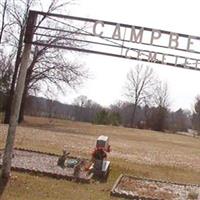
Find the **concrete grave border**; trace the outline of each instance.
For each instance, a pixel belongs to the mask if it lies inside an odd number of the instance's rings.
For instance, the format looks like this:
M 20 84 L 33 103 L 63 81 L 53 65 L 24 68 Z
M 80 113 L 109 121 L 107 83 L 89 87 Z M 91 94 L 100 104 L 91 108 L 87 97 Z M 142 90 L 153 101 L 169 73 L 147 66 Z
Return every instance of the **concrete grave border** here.
M 37 175 L 41 175 L 50 177 L 58 179 L 63 179 L 71 181 L 76 179 L 75 178 L 74 176 L 65 175 L 43 171 L 32 169 L 25 168 L 21 167 L 17 167 L 13 166 L 10 168 L 14 171 L 19 172 L 23 172 L 32 174 Z M 52 153 L 41 151 L 29 149 L 21 148 L 15 148 L 14 150 L 30 152 L 30 153 L 34 153 L 43 154 L 51 156 L 61 156 L 58 154 Z M 77 183 L 78 182 L 85 183 L 90 183 L 90 181 L 93 175 L 93 173 L 92 173 L 86 178 L 76 178 Z M 80 157 L 69 156 L 69 158 L 76 158 L 76 159 Z M 5 150 L 4 149 L 0 149 L 1 152 Z M 2 164 L 0 164 L 0 169 L 2 166 Z M 85 160 L 87 160 L 86 158 Z
M 149 177 L 148 179 L 146 178 L 139 177 L 135 176 L 125 175 L 126 174 L 121 174 L 117 179 L 113 186 L 111 191 L 110 194 L 112 196 L 113 196 L 121 198 L 129 199 L 144 200 L 160 200 L 156 198 L 150 198 L 135 196 L 133 196 L 132 192 L 128 191 L 120 192 L 116 190 L 122 179 L 122 178 L 126 177 L 137 180 L 151 181 L 154 182 L 170 184 L 182 186 L 186 186 L 199 187 L 200 189 L 200 185 L 198 184 L 190 184 L 176 183 L 167 181 L 151 179 Z

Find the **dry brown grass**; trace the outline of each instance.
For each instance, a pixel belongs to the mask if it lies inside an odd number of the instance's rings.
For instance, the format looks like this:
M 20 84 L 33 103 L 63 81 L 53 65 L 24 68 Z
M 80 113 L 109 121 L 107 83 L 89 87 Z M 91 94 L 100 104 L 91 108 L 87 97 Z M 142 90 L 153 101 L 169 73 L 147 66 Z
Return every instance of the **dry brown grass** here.
M 72 153 L 86 156 L 90 156 L 92 150 L 95 144 L 95 140 L 99 135 L 104 134 L 109 136 L 112 150 L 110 157 L 124 160 L 129 162 L 141 164 L 166 166 L 193 169 L 200 172 L 200 139 L 185 136 L 156 132 L 145 130 L 132 129 L 120 127 L 97 125 L 93 125 L 89 123 L 84 123 L 61 120 L 52 120 L 51 122 L 47 119 L 43 118 L 27 117 L 25 123 L 17 129 L 16 146 L 21 147 L 36 149 L 53 152 L 60 153 L 64 147 L 68 148 Z M 1 129 L 3 133 L 6 133 L 8 127 L 1 125 Z
M 108 182 L 103 184 L 97 184 L 86 186 L 81 185 L 65 181 L 58 181 L 53 179 L 41 177 L 37 177 L 17 173 L 18 179 L 11 183 L 12 187 L 9 187 L 5 194 L 8 199 L 41 199 L 32 197 L 36 194 L 35 188 L 31 193 L 23 193 L 19 194 L 19 198 L 14 198 L 13 194 L 16 191 L 18 183 L 23 189 L 26 177 L 28 178 L 26 183 L 30 188 L 34 182 L 37 189 L 40 184 L 47 185 L 42 190 L 42 199 L 75 199 L 82 197 L 81 199 L 109 199 L 109 191 L 118 175 L 123 172 L 133 175 L 151 178 L 178 182 L 191 183 L 200 183 L 200 139 L 191 137 L 157 132 L 119 127 L 97 125 L 93 125 L 88 123 L 73 122 L 71 121 L 30 117 L 26 117 L 26 121 L 22 125 L 18 127 L 17 132 L 16 142 L 15 146 L 37 150 L 57 153 L 61 153 L 62 148 L 65 146 L 71 151 L 72 155 L 76 155 L 90 157 L 96 139 L 99 135 L 104 134 L 109 136 L 112 149 L 112 151 L 108 157 L 112 159 L 112 170 Z M 0 147 L 3 147 L 7 130 L 6 125 L 0 125 Z M 65 192 L 75 196 L 67 198 L 63 198 Z M 73 194 L 73 188 L 74 184 L 80 192 Z M 58 191 L 51 191 L 51 187 Z M 59 186 L 51 186 L 51 184 L 56 184 Z M 45 197 L 47 193 L 52 195 Z M 21 181 L 21 185 L 17 182 Z M 95 190 L 97 194 L 93 194 Z M 64 188 L 65 183 L 67 188 Z M 62 190 L 61 194 L 58 192 Z

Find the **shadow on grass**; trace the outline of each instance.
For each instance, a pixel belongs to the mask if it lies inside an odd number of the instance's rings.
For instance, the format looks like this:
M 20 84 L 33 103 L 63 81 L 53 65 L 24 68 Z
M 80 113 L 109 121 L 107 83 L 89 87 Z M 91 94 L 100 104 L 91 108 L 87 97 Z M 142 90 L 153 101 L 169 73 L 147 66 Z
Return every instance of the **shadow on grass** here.
M 0 200 L 4 192 L 6 187 L 9 180 L 8 178 L 4 178 L 0 176 Z
M 108 180 L 108 176 L 104 177 L 94 176 L 92 178 L 93 180 L 98 182 L 101 183 L 106 183 Z

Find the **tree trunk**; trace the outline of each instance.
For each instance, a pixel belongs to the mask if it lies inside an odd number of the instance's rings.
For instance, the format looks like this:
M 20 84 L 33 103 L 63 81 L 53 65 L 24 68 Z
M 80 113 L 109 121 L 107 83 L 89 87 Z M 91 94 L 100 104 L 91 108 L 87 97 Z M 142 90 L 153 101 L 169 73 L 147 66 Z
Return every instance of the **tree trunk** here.
M 24 113 L 26 101 L 27 96 L 28 92 L 28 88 L 29 82 L 30 78 L 29 80 L 29 74 L 28 76 L 29 73 L 26 74 L 26 78 L 24 90 L 22 98 L 22 102 L 21 103 L 19 116 L 18 123 L 22 123 L 20 122 L 24 121 Z M 28 69 L 27 73 L 28 71 L 29 71 Z
M 24 90 L 23 94 L 22 101 L 20 109 L 19 119 L 18 121 L 20 124 L 23 120 L 24 122 L 24 114 L 26 102 L 26 100 L 28 93 L 29 85 L 31 78 L 31 74 L 32 76 L 33 69 L 35 65 L 35 59 L 33 59 L 33 60 L 27 71 L 26 77 Z
M 13 100 L 12 105 L 10 121 L 8 131 L 4 153 L 3 158 L 2 170 L 1 179 L 5 180 L 9 180 L 11 168 L 11 165 L 13 150 L 15 138 L 15 135 L 20 108 L 22 97 L 24 89 L 26 75 L 29 58 L 31 49 L 31 44 L 25 44 L 20 71 L 19 76 L 17 83 L 16 89 Z
M 135 116 L 136 112 L 137 104 L 134 104 L 133 111 L 131 118 L 131 123 L 130 124 L 132 129 L 134 126 L 135 120 Z
M 10 120 L 11 108 L 13 98 L 15 90 L 15 86 L 18 73 L 19 70 L 19 66 L 21 61 L 21 55 L 23 44 L 23 38 L 24 30 L 21 30 L 20 34 L 20 38 L 18 44 L 17 56 L 16 57 L 14 73 L 12 79 L 12 81 L 10 91 L 8 96 L 6 105 L 5 114 L 4 123 L 7 124 L 8 124 Z
M 23 92 L 22 100 L 20 108 L 19 119 L 18 118 L 18 123 L 20 123 L 24 121 L 24 113 L 26 100 L 27 94 L 26 84 L 25 86 L 24 93 Z

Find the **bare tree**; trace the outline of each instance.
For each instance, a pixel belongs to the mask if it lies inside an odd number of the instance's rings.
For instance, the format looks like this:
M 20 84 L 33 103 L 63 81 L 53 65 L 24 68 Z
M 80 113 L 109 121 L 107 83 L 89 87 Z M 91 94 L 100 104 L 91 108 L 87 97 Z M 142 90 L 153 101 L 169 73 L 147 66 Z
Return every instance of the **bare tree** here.
M 153 103 L 156 107 L 160 106 L 166 108 L 168 108 L 170 104 L 169 100 L 169 96 L 168 87 L 167 83 L 162 83 L 161 81 L 157 81 L 157 83 L 154 88 L 153 99 Z
M 137 106 L 141 105 L 145 100 L 146 99 L 151 97 L 152 95 L 152 88 L 155 83 L 155 81 L 154 83 L 155 77 L 153 71 L 153 69 L 147 66 L 145 67 L 142 65 L 137 65 L 135 68 L 130 70 L 127 75 L 127 80 L 125 89 L 126 89 L 125 95 L 127 96 L 129 100 L 133 105 L 133 109 L 130 123 L 131 127 L 133 127 L 135 122 L 135 117 Z
M 4 123 L 9 123 L 10 117 L 12 100 L 14 95 L 15 87 L 20 64 L 21 62 L 22 53 L 24 36 L 26 24 L 28 17 L 28 13 L 31 6 L 33 2 L 32 0 L 28 0 L 24 2 L 20 1 L 21 4 L 19 5 L 14 2 L 8 5 L 7 11 L 8 13 L 9 19 L 8 19 L 13 25 L 8 27 L 7 33 L 9 36 L 11 43 L 16 50 L 16 57 L 14 67 L 14 72 L 12 78 L 11 86 L 10 91 L 7 102 L 5 114 Z M 19 35 L 13 34 L 14 32 L 18 32 Z M 20 5 L 24 7 L 20 8 Z
M 162 82 L 158 81 L 155 87 L 153 95 L 153 100 L 154 106 L 151 117 L 151 128 L 158 131 L 164 131 L 167 127 L 166 119 L 167 119 L 169 104 L 169 98 L 167 82 L 163 84 Z
M 56 86 L 58 90 L 65 92 L 63 88 L 69 87 L 73 88 L 81 84 L 83 80 L 87 77 L 87 70 L 84 69 L 82 65 L 77 63 L 68 61 L 63 55 L 63 51 L 56 49 L 45 48 L 45 47 L 40 48 L 37 46 L 35 46 L 34 49 L 33 59 L 28 69 L 26 79 L 22 102 L 20 111 L 19 122 L 23 121 L 25 100 L 28 94 L 39 91 L 41 87 L 39 86 L 46 84 L 50 89 L 52 84 Z
M 72 86 L 77 85 L 86 74 L 82 69 L 82 66 L 72 62 L 66 61 L 66 56 L 64 56 L 63 50 L 51 49 L 48 46 L 42 47 L 35 46 L 33 49 L 32 61 L 28 69 L 26 79 L 22 102 L 20 112 L 19 121 L 23 120 L 24 107 L 26 98 L 30 89 L 39 89 L 38 85 L 43 79 L 43 82 L 56 84 L 59 89 L 62 89 L 63 82 L 64 83 L 71 87 Z M 9 10 L 13 17 L 20 31 L 19 36 L 19 41 L 16 37 L 17 49 L 17 53 L 16 57 L 15 70 L 13 76 L 9 97 L 6 110 L 4 123 L 8 123 L 10 118 L 10 107 L 12 100 L 14 92 L 16 79 L 18 73 L 19 67 L 21 60 L 21 54 L 23 46 L 24 31 L 27 19 L 28 13 L 33 3 L 36 3 L 32 0 L 28 0 L 23 11 L 24 15 L 19 17 L 19 12 L 14 8 Z M 64 25 L 58 25 L 59 23 L 46 18 L 46 16 L 44 16 L 39 19 L 36 27 L 43 24 L 47 27 L 52 26 L 62 31 L 56 31 L 50 32 L 46 29 L 41 30 L 37 36 L 36 40 L 41 41 L 45 39 L 45 35 L 51 36 L 46 40 L 48 45 L 52 45 L 64 40 L 68 42 L 68 45 L 72 46 L 79 45 L 71 39 L 75 36 L 66 32 L 62 32 Z M 68 5 L 72 1 L 68 1 L 64 3 L 52 0 L 47 10 L 47 13 L 51 13 Z M 71 40 L 65 40 L 65 38 L 69 38 L 70 36 Z
M 0 92 L 4 94 L 5 95 L 7 95 L 9 90 L 11 79 L 13 67 L 12 64 L 12 56 L 7 56 L 2 53 L 4 52 L 0 52 Z
M 4 55 L 3 52 L 0 52 L 0 112 L 4 111 L 5 107 L 6 97 L 8 93 L 10 85 L 12 73 L 13 68 L 12 65 L 12 61 L 11 63 L 12 56 L 9 57 Z
M 88 101 L 88 100 L 87 96 L 83 95 L 82 95 L 78 96 L 78 97 L 74 99 L 73 105 L 74 105 L 78 106 L 82 108 L 85 107 Z
M 200 96 L 198 95 L 195 99 L 194 108 L 192 118 L 192 124 L 194 129 L 197 130 L 199 136 L 200 134 Z
M 83 95 L 81 95 L 74 99 L 73 106 L 75 120 L 87 122 L 94 122 L 94 120 L 96 116 L 97 113 L 103 109 L 99 104 L 93 101 L 87 97 Z
M 57 95 L 53 92 L 47 89 L 45 96 L 46 98 L 46 104 L 48 112 L 48 118 L 50 118 L 49 122 L 52 122 L 52 119 L 51 118 L 55 117 L 55 112 L 56 112 L 55 108 L 56 104 L 56 99 Z
M 4 30 L 6 25 L 5 21 L 6 19 L 5 15 L 6 15 L 7 4 L 7 0 L 5 0 L 3 4 L 0 4 L 0 6 L 2 6 L 1 20 L 1 24 L 0 37 L 0 43 L 1 45 Z
M 73 103 L 74 107 L 75 115 L 75 119 L 79 121 L 84 121 L 85 117 L 86 119 L 85 113 L 85 111 L 84 113 L 87 104 L 89 100 L 88 100 L 87 96 L 83 95 L 78 96 L 77 98 L 75 98 Z
M 181 108 L 174 112 L 171 112 L 169 115 L 169 129 L 174 133 L 178 131 L 182 131 L 187 132 L 190 127 L 191 129 L 191 115 L 190 111 L 186 110 L 182 110 L 184 109 L 181 109 Z

